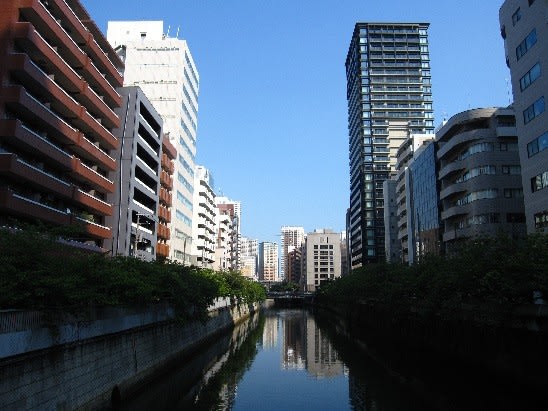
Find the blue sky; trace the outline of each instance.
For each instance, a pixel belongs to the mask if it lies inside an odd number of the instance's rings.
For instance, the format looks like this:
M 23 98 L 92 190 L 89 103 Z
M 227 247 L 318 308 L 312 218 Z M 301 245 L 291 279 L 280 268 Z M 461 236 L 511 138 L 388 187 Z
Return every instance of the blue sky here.
M 242 203 L 242 235 L 265 241 L 278 241 L 281 225 L 300 225 L 308 232 L 318 228 L 345 229 L 345 214 L 349 199 L 349 182 L 345 60 L 354 25 L 357 21 L 376 22 L 430 22 L 429 35 L 435 122 L 469 108 L 507 105 L 509 101 L 507 81 L 509 72 L 505 64 L 503 42 L 499 34 L 498 13 L 502 0 L 415 0 L 141 0 L 121 1 L 81 0 L 106 35 L 107 20 L 163 20 L 173 37 L 179 28 L 179 37 L 187 40 L 200 75 L 197 162 L 209 168 L 215 180 L 216 191 Z

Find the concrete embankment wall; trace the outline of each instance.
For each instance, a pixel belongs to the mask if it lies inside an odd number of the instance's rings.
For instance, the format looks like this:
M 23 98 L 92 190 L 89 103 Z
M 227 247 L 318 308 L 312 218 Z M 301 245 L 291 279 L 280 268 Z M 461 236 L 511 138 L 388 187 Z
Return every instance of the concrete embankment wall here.
M 257 305 L 240 305 L 235 307 L 225 306 L 217 307 L 209 312 L 209 319 L 205 322 L 195 322 L 184 324 L 172 319 L 150 320 L 150 314 L 144 312 L 145 320 L 140 320 L 138 314 L 107 319 L 108 327 L 101 323 L 102 319 L 79 325 L 66 325 L 45 329 L 35 329 L 35 338 L 25 330 L 15 330 L 10 337 L 13 342 L 20 344 L 24 341 L 33 348 L 0 359 L 0 403 L 8 410 L 43 410 L 104 409 L 122 401 L 148 381 L 164 372 L 220 333 L 232 327 L 258 309 Z M 27 333 L 25 338 L 16 334 Z M 13 346 L 16 351 L 21 351 L 20 347 Z

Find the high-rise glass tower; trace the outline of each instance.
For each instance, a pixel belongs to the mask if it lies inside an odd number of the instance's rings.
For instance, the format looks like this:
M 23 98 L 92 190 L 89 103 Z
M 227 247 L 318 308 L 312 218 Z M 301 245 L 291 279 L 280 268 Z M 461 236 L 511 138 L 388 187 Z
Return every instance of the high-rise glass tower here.
M 432 133 L 434 129 L 432 102 L 430 64 L 427 32 L 429 23 L 356 23 L 346 61 L 349 138 L 350 184 L 350 198 L 348 222 L 351 267 L 356 268 L 365 264 L 385 260 L 383 181 L 395 175 L 396 156 L 398 143 L 390 140 L 392 130 L 400 129 L 403 122 L 407 133 L 419 134 Z

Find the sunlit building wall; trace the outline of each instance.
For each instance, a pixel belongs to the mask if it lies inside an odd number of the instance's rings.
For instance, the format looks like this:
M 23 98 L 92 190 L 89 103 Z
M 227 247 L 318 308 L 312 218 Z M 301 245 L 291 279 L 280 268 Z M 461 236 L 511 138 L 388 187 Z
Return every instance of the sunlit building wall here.
M 199 75 L 186 41 L 173 37 L 164 29 L 162 21 L 110 21 L 108 25 L 107 36 L 108 40 L 125 62 L 124 85 L 129 86 L 135 85 L 141 88 L 163 119 L 164 128 L 177 152 L 173 182 L 173 200 L 171 222 L 170 258 L 176 261 L 190 263 L 192 235 L 193 201 L 198 107 Z
M 548 101 L 548 24 L 548 2 L 544 0 L 506 0 L 500 9 L 499 14 L 500 25 L 506 53 L 506 62 L 510 70 L 517 130 L 524 193 L 525 213 L 528 233 L 537 232 L 548 232 L 548 115 L 546 108 Z

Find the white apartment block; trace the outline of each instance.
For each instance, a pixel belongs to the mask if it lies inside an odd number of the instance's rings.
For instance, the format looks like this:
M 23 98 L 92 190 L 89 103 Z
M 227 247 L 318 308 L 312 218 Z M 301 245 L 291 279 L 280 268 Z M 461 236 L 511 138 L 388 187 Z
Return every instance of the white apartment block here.
M 215 260 L 212 268 L 216 271 L 230 270 L 230 238 L 231 222 L 232 220 L 228 212 L 217 209 L 216 219 L 217 235 L 217 239 L 215 251 Z
M 230 224 L 228 228 L 227 239 L 227 247 L 226 251 L 228 260 L 228 269 L 238 271 L 241 267 L 241 243 L 240 245 L 241 235 L 240 225 L 241 217 L 241 206 L 239 201 L 233 201 L 226 197 L 215 197 L 215 204 L 220 214 L 228 216 L 230 220 Z
M 215 194 L 213 188 L 213 179 L 208 169 L 202 166 L 196 166 L 194 181 L 194 185 L 192 229 L 193 236 L 192 245 L 192 262 L 199 267 L 212 268 L 215 261 L 215 251 L 217 240 L 217 231 L 216 222 L 217 208 L 215 204 Z
M 240 250 L 241 254 L 240 261 L 240 270 L 243 276 L 255 279 L 257 278 L 258 258 L 258 240 L 245 237 L 240 237 Z
M 341 277 L 342 272 L 341 251 L 345 248 L 342 235 L 329 229 L 317 229 L 313 232 L 307 234 L 304 249 L 302 262 L 303 266 L 303 273 L 301 280 L 305 292 L 314 292 L 323 282 L 335 279 Z
M 290 280 L 290 276 L 288 271 L 289 265 L 289 253 L 296 249 L 301 247 L 305 239 L 305 235 L 304 228 L 299 226 L 281 226 L 281 248 L 280 271 L 281 280 Z
M 107 39 L 125 62 L 124 85 L 140 87 L 163 119 L 165 133 L 169 133 L 169 139 L 178 152 L 173 179 L 173 198 L 171 222 L 170 259 L 181 262 L 190 262 L 190 246 L 192 239 L 193 202 L 198 105 L 199 76 L 186 40 L 170 37 L 164 29 L 162 21 L 108 21 Z

